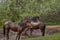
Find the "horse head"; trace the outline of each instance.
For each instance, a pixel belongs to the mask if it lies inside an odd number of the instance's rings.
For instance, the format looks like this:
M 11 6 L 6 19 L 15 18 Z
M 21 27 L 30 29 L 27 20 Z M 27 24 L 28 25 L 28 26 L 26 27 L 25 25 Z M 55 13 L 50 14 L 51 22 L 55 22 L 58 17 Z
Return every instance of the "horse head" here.
M 31 18 L 31 21 L 36 22 L 40 21 L 39 20 L 39 16 L 35 16 Z

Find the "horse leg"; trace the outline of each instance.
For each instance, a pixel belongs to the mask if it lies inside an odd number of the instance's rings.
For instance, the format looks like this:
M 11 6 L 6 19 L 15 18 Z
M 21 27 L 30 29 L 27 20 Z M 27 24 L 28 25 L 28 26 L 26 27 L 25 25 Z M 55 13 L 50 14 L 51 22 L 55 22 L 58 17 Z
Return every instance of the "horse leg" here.
M 16 40 L 18 39 L 19 40 L 20 39 L 21 40 L 21 33 L 28 27 L 23 27 L 22 29 L 18 31 L 18 33 L 16 37 Z M 18 37 L 18 38 L 17 39 L 17 37 Z
M 18 32 L 16 39 L 17 40 L 17 38 L 18 36 L 18 40 L 20 39 L 21 40 L 21 33 L 26 29 L 22 29 L 22 30 Z
M 33 29 L 31 27 L 30 31 L 30 35 L 32 38 L 32 33 Z
M 17 40 L 18 34 L 17 35 L 15 40 Z
M 45 25 L 44 28 L 40 31 L 42 32 L 42 36 L 45 36 Z
M 5 26 L 3 24 L 3 30 L 4 40 L 5 40 Z
M 7 28 L 7 40 L 9 40 L 9 28 Z
M 18 40 L 20 39 L 21 40 L 21 33 L 18 33 Z
M 18 32 L 18 33 L 15 40 L 19 40 L 20 38 L 20 34 L 22 34 Z
M 18 31 L 18 33 L 15 40 L 19 40 L 20 39 L 21 40 L 21 36 L 20 38 L 22 32 L 26 29 L 21 29 L 23 30 Z
M 29 29 L 28 27 L 26 31 L 25 29 L 25 35 L 29 37 L 30 37 L 27 33 L 27 32 Z

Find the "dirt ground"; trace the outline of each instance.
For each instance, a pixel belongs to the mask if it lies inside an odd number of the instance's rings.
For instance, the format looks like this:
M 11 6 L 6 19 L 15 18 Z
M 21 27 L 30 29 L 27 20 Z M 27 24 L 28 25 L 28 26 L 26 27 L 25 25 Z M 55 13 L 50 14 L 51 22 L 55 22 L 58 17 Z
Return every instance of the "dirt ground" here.
M 52 35 L 52 34 L 60 32 L 60 25 L 55 25 L 51 26 L 47 26 L 45 31 L 45 35 Z M 38 30 L 34 30 L 32 34 L 32 37 L 36 37 L 41 36 L 41 32 L 38 28 Z M 9 35 L 10 39 L 11 40 L 15 40 L 17 32 L 10 31 L 12 32 L 9 33 L 10 37 Z M 4 39 L 3 35 L 3 31 L 1 29 L 0 32 L 0 40 L 3 40 Z M 22 38 L 28 38 L 28 36 L 24 35 L 22 35 Z M 28 33 L 29 35 L 29 32 Z

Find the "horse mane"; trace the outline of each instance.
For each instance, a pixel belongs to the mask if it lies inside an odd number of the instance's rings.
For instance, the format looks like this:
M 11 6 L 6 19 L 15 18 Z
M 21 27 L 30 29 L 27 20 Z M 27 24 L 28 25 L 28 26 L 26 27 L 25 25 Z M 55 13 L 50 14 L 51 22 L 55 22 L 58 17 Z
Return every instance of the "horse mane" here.
M 37 18 L 39 21 L 39 16 L 35 16 L 31 18 L 31 21 L 37 22 Z
M 23 22 L 19 22 L 18 25 L 22 27 L 24 27 L 26 24 Z

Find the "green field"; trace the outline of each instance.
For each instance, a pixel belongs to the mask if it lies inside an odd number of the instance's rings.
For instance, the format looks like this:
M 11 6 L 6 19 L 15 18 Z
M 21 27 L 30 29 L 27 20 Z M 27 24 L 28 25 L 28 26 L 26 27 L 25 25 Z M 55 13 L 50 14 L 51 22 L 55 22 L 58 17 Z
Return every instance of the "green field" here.
M 22 40 L 60 40 L 60 33 L 56 33 L 56 34 L 46 36 L 42 37 L 42 36 L 34 38 L 30 38 L 24 39 Z
M 47 22 L 44 24 L 49 25 L 60 25 L 60 22 Z

